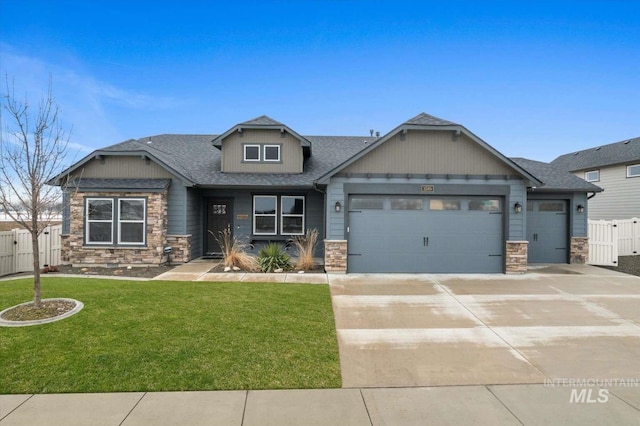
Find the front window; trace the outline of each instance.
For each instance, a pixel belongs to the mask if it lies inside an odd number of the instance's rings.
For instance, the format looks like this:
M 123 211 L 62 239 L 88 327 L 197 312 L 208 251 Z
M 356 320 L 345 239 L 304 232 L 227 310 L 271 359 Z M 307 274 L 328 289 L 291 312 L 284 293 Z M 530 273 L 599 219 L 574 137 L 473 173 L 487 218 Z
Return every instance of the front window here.
M 300 235 L 304 234 L 305 224 L 305 196 L 293 196 L 257 195 L 253 197 L 253 233 L 256 235 L 278 235 L 278 230 L 280 235 Z
M 277 233 L 276 222 L 277 214 L 276 210 L 277 206 L 277 196 L 254 196 L 254 220 L 253 233 L 259 235 L 274 235 Z
M 86 202 L 86 243 L 95 244 L 113 244 L 113 200 L 109 199 L 99 199 L 89 198 Z
M 145 234 L 144 230 L 145 226 L 145 199 L 119 199 L 119 222 L 118 242 L 121 244 L 145 244 Z
M 589 171 L 585 172 L 585 180 L 589 182 L 594 182 L 599 181 L 599 170 L 591 170 L 593 171 Z
M 281 234 L 298 235 L 302 235 L 304 232 L 304 196 L 281 196 Z
M 112 245 L 116 242 L 120 245 L 145 245 L 146 199 L 142 198 L 87 198 L 86 202 L 85 227 L 85 244 Z
M 637 164 L 633 165 L 627 166 L 627 177 L 640 177 L 640 164 Z

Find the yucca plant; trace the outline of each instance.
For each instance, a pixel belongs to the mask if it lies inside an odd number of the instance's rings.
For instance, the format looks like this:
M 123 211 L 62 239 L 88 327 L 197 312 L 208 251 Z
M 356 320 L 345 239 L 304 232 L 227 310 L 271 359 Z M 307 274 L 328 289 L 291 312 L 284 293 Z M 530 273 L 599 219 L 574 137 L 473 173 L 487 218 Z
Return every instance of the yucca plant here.
M 298 255 L 296 266 L 296 269 L 301 270 L 312 270 L 316 265 L 313 257 L 316 243 L 318 238 L 318 230 L 314 228 L 312 229 L 308 229 L 304 235 L 297 236 L 292 240 L 297 249 Z
M 265 272 L 273 272 L 274 270 L 281 269 L 285 271 L 291 269 L 290 257 L 278 243 L 270 243 L 259 250 L 257 261 L 261 269 Z
M 217 241 L 221 249 L 223 256 L 223 264 L 227 267 L 237 267 L 245 271 L 255 271 L 259 269 L 257 259 L 246 252 L 247 244 L 240 240 L 234 236 L 232 237 L 229 230 L 220 231 L 217 236 L 213 232 L 208 231 Z

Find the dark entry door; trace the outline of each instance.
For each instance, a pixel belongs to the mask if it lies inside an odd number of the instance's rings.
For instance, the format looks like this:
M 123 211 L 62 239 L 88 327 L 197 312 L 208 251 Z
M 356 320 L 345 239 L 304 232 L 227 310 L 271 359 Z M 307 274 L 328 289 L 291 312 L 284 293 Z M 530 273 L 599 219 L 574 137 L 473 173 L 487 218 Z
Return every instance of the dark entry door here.
M 206 217 L 207 223 L 206 227 L 207 233 L 205 240 L 207 243 L 205 250 L 206 256 L 222 256 L 222 251 L 215 237 L 220 238 L 220 232 L 227 230 L 232 233 L 231 222 L 231 200 L 211 199 L 207 201 L 207 210 Z
M 528 249 L 528 263 L 568 263 L 568 223 L 567 202 L 564 200 L 529 200 L 527 203 L 527 238 L 529 242 Z

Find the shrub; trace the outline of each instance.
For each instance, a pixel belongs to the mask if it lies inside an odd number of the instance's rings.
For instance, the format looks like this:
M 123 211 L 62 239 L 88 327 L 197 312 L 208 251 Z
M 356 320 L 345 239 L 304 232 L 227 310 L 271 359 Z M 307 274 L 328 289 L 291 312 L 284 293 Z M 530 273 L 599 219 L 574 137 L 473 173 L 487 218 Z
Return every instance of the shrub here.
M 216 236 L 213 232 L 209 231 L 214 237 L 220 246 L 223 256 L 223 265 L 229 267 L 237 267 L 245 271 L 255 271 L 259 269 L 257 259 L 246 252 L 247 244 L 243 242 L 236 237 L 232 237 L 229 230 L 219 231 L 219 235 Z
M 274 270 L 281 269 L 286 271 L 291 269 L 290 257 L 278 243 L 269 243 L 259 251 L 257 260 L 261 269 L 265 272 L 273 272 Z
M 307 229 L 305 235 L 297 236 L 292 240 L 297 249 L 298 255 L 296 266 L 297 270 L 312 270 L 316 265 L 313 257 L 314 251 L 318 236 L 318 230 L 314 228 L 315 229 Z

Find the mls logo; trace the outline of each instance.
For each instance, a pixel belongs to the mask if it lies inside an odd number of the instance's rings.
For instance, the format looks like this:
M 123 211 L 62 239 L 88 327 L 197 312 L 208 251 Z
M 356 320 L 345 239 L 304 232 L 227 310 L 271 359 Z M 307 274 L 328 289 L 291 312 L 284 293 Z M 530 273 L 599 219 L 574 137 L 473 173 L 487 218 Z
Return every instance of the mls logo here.
M 588 389 L 572 389 L 570 396 L 570 403 L 604 403 L 608 402 L 609 396 L 609 391 L 606 389 L 599 389 L 596 398 L 593 387 Z

